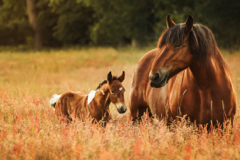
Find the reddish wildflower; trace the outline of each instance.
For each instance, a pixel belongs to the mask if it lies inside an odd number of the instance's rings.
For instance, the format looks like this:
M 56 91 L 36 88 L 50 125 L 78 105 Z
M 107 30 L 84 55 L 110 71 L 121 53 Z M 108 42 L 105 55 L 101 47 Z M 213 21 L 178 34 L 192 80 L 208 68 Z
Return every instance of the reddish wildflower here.
M 188 141 L 185 147 L 185 152 L 186 150 L 185 154 L 185 158 L 188 160 L 192 159 L 191 158 L 191 153 L 192 149 L 189 144 Z

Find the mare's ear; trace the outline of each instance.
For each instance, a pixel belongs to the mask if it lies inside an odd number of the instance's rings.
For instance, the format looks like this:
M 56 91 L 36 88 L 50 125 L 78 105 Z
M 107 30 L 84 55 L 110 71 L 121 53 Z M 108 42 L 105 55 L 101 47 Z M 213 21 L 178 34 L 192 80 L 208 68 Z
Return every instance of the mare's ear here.
M 118 80 L 121 82 L 123 82 L 125 78 L 125 72 L 123 71 L 122 75 L 118 77 Z
M 167 28 L 169 28 L 175 25 L 174 21 L 170 18 L 169 13 L 166 18 L 167 26 Z
M 113 78 L 111 72 L 111 70 L 108 74 L 107 79 L 108 83 L 111 84 L 113 80 Z
M 186 33 L 190 33 L 188 32 L 192 31 L 193 25 L 193 17 L 189 14 L 188 18 L 185 23 L 185 29 Z

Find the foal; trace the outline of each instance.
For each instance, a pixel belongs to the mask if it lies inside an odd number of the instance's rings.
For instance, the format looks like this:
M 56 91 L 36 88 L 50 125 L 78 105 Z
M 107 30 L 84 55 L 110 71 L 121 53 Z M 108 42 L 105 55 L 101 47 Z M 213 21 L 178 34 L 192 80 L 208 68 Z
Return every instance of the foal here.
M 69 121 L 71 121 L 73 116 L 75 118 L 77 117 L 82 119 L 87 116 L 85 111 L 88 111 L 93 121 L 98 121 L 102 120 L 106 122 L 110 119 L 109 106 L 111 102 L 115 105 L 119 113 L 125 113 L 127 109 L 124 99 L 124 93 L 125 89 L 122 85 L 125 75 L 124 70 L 122 75 L 118 77 L 112 76 L 110 71 L 107 76 L 107 80 L 105 80 L 101 83 L 99 85 L 95 91 L 91 91 L 88 95 L 82 94 L 84 93 L 70 91 L 66 92 L 61 95 L 53 95 L 49 102 L 51 106 L 55 108 L 55 111 L 58 116 L 62 116 Z

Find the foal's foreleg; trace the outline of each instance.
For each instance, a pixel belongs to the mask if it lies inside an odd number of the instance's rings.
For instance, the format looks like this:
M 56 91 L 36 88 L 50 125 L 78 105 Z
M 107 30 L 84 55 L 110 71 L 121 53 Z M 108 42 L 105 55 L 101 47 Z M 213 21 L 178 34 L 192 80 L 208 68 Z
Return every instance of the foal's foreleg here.
M 71 106 L 70 101 L 68 97 L 66 97 L 62 99 L 61 104 L 61 109 L 63 117 L 63 118 L 67 120 L 67 123 L 69 123 L 73 120 L 72 119 L 69 112 L 71 112 Z

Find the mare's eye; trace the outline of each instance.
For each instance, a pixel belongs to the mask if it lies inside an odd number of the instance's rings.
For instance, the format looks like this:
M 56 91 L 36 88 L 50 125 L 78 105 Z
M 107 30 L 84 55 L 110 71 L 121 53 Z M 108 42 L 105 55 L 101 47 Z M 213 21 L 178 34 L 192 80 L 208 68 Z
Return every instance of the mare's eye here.
M 177 44 L 176 43 L 175 48 L 181 47 L 181 44 Z
M 112 90 L 110 90 L 111 94 L 114 94 L 114 91 Z

